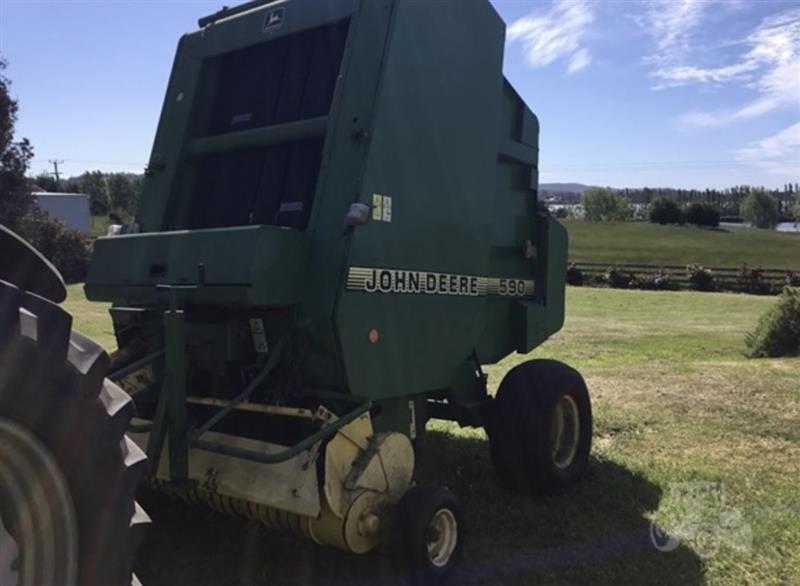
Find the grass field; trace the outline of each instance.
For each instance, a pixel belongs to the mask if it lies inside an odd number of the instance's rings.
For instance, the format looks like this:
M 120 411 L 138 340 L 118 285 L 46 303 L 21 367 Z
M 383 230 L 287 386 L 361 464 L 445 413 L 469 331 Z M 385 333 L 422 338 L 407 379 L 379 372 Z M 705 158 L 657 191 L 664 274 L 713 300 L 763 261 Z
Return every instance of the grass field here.
M 420 482 L 447 484 L 461 499 L 466 511 L 467 538 L 464 560 L 450 584 L 516 585 L 543 584 L 800 584 L 800 390 L 800 359 L 748 360 L 743 357 L 743 337 L 774 299 L 745 295 L 568 288 L 568 318 L 563 330 L 532 355 L 556 358 L 576 366 L 586 377 L 592 396 L 595 422 L 591 466 L 578 488 L 563 496 L 538 502 L 502 491 L 493 478 L 485 433 L 435 422 L 419 467 Z M 147 586 L 190 584 L 200 586 L 254 585 L 309 586 L 395 583 L 383 551 L 360 558 L 311 545 L 252 523 L 151 495 L 143 498 L 155 522 L 144 542 L 138 565 L 139 576 Z M 110 325 L 100 306 L 87 305 L 77 287 L 71 287 L 67 308 L 75 312 L 77 326 L 106 344 L 111 344 Z M 684 537 L 674 551 L 660 552 L 651 544 L 649 532 L 652 519 Z M 529 356 L 514 356 L 488 369 L 493 390 L 506 370 Z M 705 496 L 694 501 L 683 498 L 688 485 L 684 482 Z
M 665 265 L 683 265 L 695 263 L 707 266 L 738 267 L 743 263 L 770 268 L 800 269 L 800 233 L 793 233 L 735 227 L 731 228 L 709 229 L 690 226 L 662 226 L 645 222 L 594 223 L 577 220 L 564 220 L 570 239 L 569 259 L 573 261 L 612 263 L 635 263 Z

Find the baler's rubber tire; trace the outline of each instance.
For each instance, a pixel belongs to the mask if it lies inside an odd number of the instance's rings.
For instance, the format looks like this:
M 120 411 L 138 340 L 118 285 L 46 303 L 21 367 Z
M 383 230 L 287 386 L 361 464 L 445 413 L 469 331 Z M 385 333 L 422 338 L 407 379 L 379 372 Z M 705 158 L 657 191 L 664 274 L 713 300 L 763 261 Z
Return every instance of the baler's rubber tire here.
M 28 437 L 27 445 L 44 460 L 51 459 L 57 469 L 53 477 L 63 477 L 69 499 L 56 502 L 54 496 L 41 490 L 38 497 L 47 504 L 35 510 L 59 511 L 59 503 L 72 503 L 77 535 L 77 564 L 71 571 L 79 586 L 127 586 L 136 581 L 132 573 L 133 557 L 148 517 L 135 503 L 135 491 L 146 469 L 146 455 L 124 434 L 134 409 L 131 398 L 104 377 L 110 361 L 101 347 L 72 329 L 72 318 L 66 311 L 49 301 L 0 280 L 0 417 L 7 429 L 18 430 L 19 437 Z M 0 469 L 12 483 L 4 487 L 0 477 L 0 515 L 20 557 L 11 569 L 20 584 L 41 584 L 38 578 L 24 575 L 26 567 L 61 564 L 57 570 L 63 574 L 66 562 L 57 555 L 31 562 L 43 550 L 39 541 L 30 542 L 31 528 L 30 517 L 26 522 L 24 509 L 32 510 L 31 499 L 13 498 L 14 469 L 8 465 L 3 471 L 3 446 L 0 446 Z M 6 454 L 6 463 L 20 460 L 18 450 Z M 30 469 L 36 464 L 33 459 L 21 467 Z M 58 521 L 44 518 L 43 527 Z M 69 550 L 56 544 L 51 550 Z M 28 532 L 20 523 L 27 523 Z
M 592 417 L 590 398 L 584 379 L 576 370 L 560 362 L 552 360 L 532 360 L 514 367 L 502 380 L 492 407 L 492 416 L 487 426 L 493 465 L 502 485 L 511 490 L 536 496 L 559 494 L 573 486 L 580 478 L 587 467 L 591 445 Z
M 451 574 L 459 561 L 463 548 L 464 524 L 462 507 L 456 497 L 444 487 L 413 486 L 404 495 L 397 504 L 394 512 L 389 543 L 395 569 L 404 582 L 412 586 L 434 585 L 443 583 Z

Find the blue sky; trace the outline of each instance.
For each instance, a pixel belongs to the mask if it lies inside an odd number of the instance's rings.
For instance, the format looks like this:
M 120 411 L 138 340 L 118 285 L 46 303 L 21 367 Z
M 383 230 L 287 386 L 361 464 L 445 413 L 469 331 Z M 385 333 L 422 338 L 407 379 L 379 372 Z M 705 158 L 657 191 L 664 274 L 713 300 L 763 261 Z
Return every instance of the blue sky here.
M 700 2 L 673 0 L 646 2 L 493 0 L 508 26 L 505 73 L 541 120 L 541 180 L 622 186 L 724 187 L 742 183 L 776 186 L 800 181 L 800 2 L 711 0 Z M 140 171 L 147 161 L 178 36 L 196 27 L 196 19 L 219 8 L 223 1 L 188 1 L 99 0 L 91 1 L 0 0 L 0 52 L 9 62 L 7 73 L 20 106 L 17 134 L 31 139 L 36 152 L 32 173 L 49 170 L 48 159 L 61 159 L 67 176 L 90 169 Z

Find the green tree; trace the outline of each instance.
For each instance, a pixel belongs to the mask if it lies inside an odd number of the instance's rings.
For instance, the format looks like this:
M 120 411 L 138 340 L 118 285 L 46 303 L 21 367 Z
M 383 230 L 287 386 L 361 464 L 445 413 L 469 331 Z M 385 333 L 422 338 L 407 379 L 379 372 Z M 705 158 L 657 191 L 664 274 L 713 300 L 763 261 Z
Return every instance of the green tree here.
M 583 207 L 585 219 L 589 221 L 619 221 L 629 219 L 632 215 L 632 208 L 628 200 L 610 188 L 591 187 L 584 192 L 581 198 L 581 203 Z
M 740 213 L 743 219 L 758 228 L 773 228 L 778 221 L 780 216 L 778 204 L 777 200 L 763 189 L 759 188 L 754 190 L 740 203 Z
M 51 192 L 58 191 L 58 187 L 54 177 L 46 173 L 42 173 L 33 178 L 33 183 L 45 191 Z
M 110 200 L 108 183 L 104 174 L 100 171 L 88 171 L 81 175 L 79 181 L 80 191 L 90 197 L 90 207 L 92 215 L 105 215 L 109 213 L 110 209 Z
M 671 224 L 681 224 L 684 220 L 684 216 L 682 211 L 676 202 L 671 199 L 661 197 L 652 201 L 649 207 L 649 219 L 651 223 L 657 223 L 662 225 Z
M 2 74 L 7 65 L 5 60 L 0 59 L 0 222 L 13 230 L 22 232 L 22 224 L 34 204 L 26 177 L 26 173 L 33 155 L 33 149 L 28 140 L 24 138 L 14 143 L 14 132 L 18 107 L 17 103 L 9 94 L 10 81 Z
M 719 212 L 714 205 L 704 202 L 694 202 L 689 205 L 685 214 L 686 223 L 702 226 L 715 227 L 719 226 L 720 216 Z
M 785 287 L 776 305 L 769 309 L 760 319 L 754 331 L 746 335 L 747 354 L 750 358 L 791 356 L 800 355 L 800 288 L 790 287 Z
M 133 204 L 130 210 L 129 210 L 132 216 L 136 216 L 143 192 L 144 186 L 144 174 L 135 174 L 129 176 L 134 193 Z
M 10 82 L 2 73 L 7 63 L 0 58 L 0 222 L 27 240 L 49 258 L 68 280 L 79 280 L 85 277 L 91 252 L 91 242 L 87 237 L 76 231 L 67 229 L 60 222 L 52 220 L 39 208 L 31 194 L 29 182 L 25 176 L 34 151 L 26 138 L 14 143 L 14 128 L 17 118 L 17 102 L 11 98 L 8 91 Z
M 793 209 L 793 215 L 796 223 L 800 223 L 800 190 L 795 190 L 795 203 Z
M 135 215 L 141 188 L 141 178 L 134 175 L 122 173 L 116 173 L 108 176 L 108 183 L 111 206 L 112 210 L 122 215 L 129 216 Z

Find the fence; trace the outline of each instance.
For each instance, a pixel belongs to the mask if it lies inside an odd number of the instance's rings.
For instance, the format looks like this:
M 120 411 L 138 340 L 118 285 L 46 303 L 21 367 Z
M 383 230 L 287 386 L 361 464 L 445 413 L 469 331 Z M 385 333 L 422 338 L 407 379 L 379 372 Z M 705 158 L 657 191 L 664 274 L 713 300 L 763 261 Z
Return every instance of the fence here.
M 793 274 L 795 279 L 800 279 L 800 267 L 793 271 L 788 269 L 768 268 L 747 265 L 748 272 L 756 269 L 761 273 L 753 280 L 752 273 L 749 278 L 743 276 L 743 267 L 723 267 L 703 266 L 712 272 L 716 289 L 734 291 L 752 291 L 753 284 L 763 284 L 764 292 L 779 292 L 788 283 L 787 276 Z M 570 266 L 579 269 L 583 276 L 584 284 L 601 283 L 607 271 L 612 267 L 621 273 L 629 273 L 639 278 L 652 277 L 666 273 L 669 277 L 670 282 L 681 289 L 690 289 L 690 276 L 686 265 L 661 265 L 587 262 L 570 262 Z

